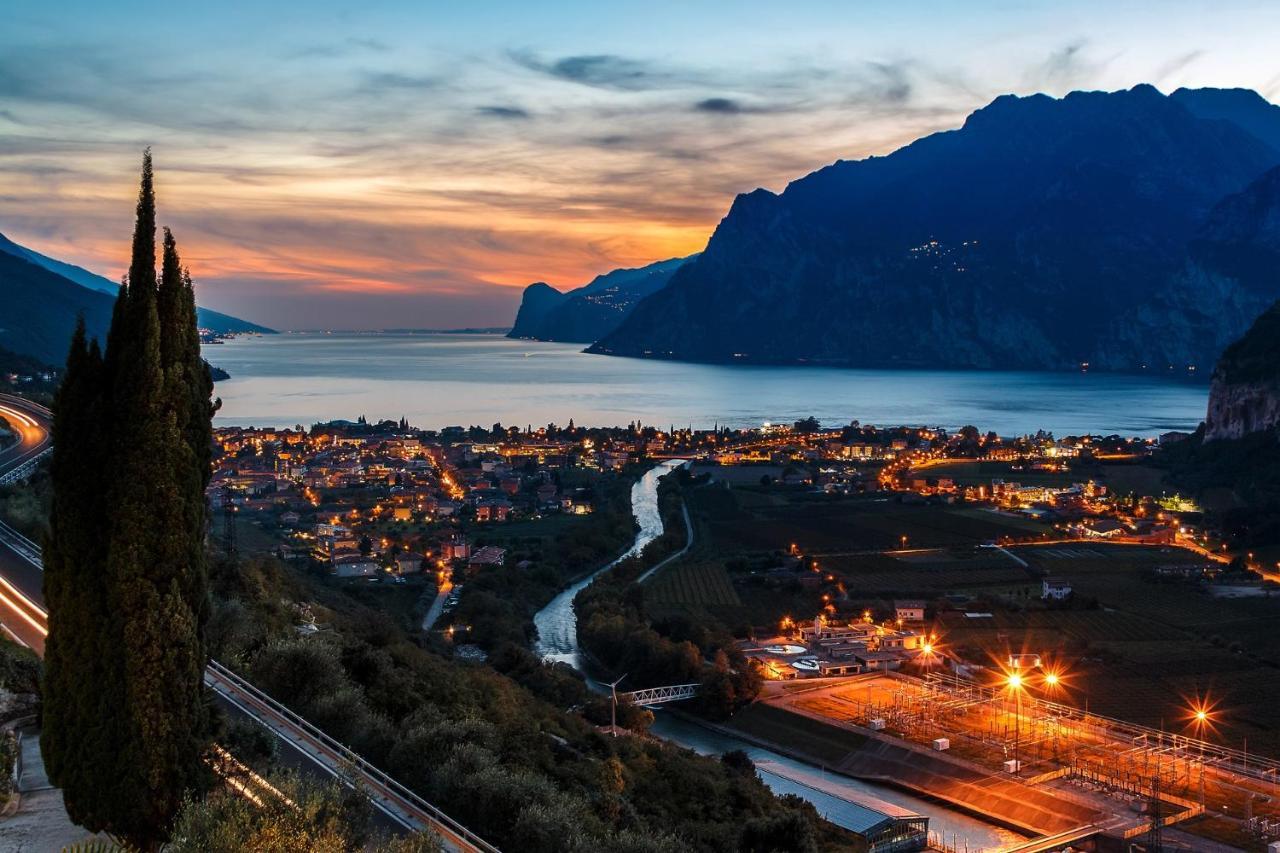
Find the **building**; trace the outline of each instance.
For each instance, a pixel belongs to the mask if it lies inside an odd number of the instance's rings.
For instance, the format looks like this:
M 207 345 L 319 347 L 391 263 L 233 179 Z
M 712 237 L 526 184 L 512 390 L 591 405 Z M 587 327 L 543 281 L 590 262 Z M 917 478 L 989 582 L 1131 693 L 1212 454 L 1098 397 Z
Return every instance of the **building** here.
M 468 562 L 468 572 L 476 572 L 483 568 L 504 565 L 507 549 L 495 546 L 485 546 L 477 549 L 471 556 Z
M 918 600 L 900 600 L 894 602 L 896 618 L 899 623 L 919 623 L 925 621 L 925 602 Z
M 1059 578 L 1047 577 L 1042 580 L 1042 599 L 1059 601 L 1064 600 L 1070 597 L 1072 593 L 1072 587 L 1069 581 Z
M 359 554 L 347 554 L 333 558 L 333 571 L 336 576 L 342 578 L 373 577 L 378 575 L 380 568 L 377 562 L 370 558 Z
M 924 850 L 928 847 L 928 818 L 866 794 L 860 797 L 857 803 L 842 797 L 837 807 L 840 825 L 848 828 L 863 840 L 867 853 L 905 853 Z M 835 819 L 837 815 L 827 814 L 828 819 Z

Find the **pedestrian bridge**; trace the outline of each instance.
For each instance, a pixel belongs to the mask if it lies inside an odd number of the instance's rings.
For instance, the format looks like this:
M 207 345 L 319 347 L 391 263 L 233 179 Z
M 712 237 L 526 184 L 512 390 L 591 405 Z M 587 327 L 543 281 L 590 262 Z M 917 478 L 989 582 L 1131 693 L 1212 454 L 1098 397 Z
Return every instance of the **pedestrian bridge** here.
M 690 684 L 672 685 L 645 689 L 619 694 L 619 698 L 636 706 L 649 707 L 695 698 L 700 685 L 696 683 Z

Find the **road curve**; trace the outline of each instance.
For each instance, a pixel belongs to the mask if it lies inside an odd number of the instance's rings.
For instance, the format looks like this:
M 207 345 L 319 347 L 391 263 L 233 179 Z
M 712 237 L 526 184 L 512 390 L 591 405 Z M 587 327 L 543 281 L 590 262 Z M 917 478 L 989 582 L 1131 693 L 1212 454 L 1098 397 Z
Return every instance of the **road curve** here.
M 446 850 L 462 853 L 498 853 L 497 849 L 335 740 L 216 661 L 210 661 L 204 680 L 229 715 L 254 720 L 274 733 L 281 746 L 281 760 L 303 773 L 346 780 L 356 775 L 375 808 L 375 817 L 381 828 L 399 832 L 429 829 L 441 837 Z M 0 521 L 0 630 L 42 656 L 48 631 L 43 599 L 43 572 L 39 545 L 8 525 Z M 0 452 L 0 479 L 19 471 L 51 449 L 51 414 L 48 409 L 24 398 L 0 393 L 0 414 L 21 435 L 18 443 Z

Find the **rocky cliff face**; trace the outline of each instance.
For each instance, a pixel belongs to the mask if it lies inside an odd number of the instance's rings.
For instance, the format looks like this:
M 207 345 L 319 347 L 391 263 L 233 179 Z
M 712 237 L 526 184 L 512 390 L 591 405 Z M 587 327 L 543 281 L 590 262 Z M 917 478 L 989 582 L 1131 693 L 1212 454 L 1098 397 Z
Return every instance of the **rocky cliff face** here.
M 1211 384 L 1209 405 L 1205 425 L 1205 442 L 1242 438 L 1252 434 L 1280 428 L 1280 301 L 1258 319 L 1248 333 L 1225 351 L 1214 372 Z
M 674 273 L 691 258 L 675 258 L 632 269 L 620 269 L 598 276 L 586 285 L 565 293 L 543 283 L 536 283 L 526 288 L 510 337 L 569 342 L 591 343 L 614 331 L 641 300 L 666 286 Z
M 670 285 L 644 300 L 616 330 L 591 348 L 600 353 L 720 362 L 821 363 L 863 366 L 1046 369 L 1073 369 L 1085 361 L 1097 369 L 1202 372 L 1280 293 L 1280 274 L 1261 260 L 1241 268 L 1238 242 L 1262 245 L 1246 232 L 1258 222 L 1247 198 L 1222 211 L 1214 205 L 1243 191 L 1280 162 L 1280 150 L 1233 118 L 1261 112 L 1253 126 L 1266 128 L 1275 107 L 1258 98 L 1210 92 L 1170 99 L 1148 86 L 1115 93 L 1074 93 L 1062 99 L 1003 97 L 969 117 L 962 129 L 929 136 L 885 157 L 833 164 L 793 183 L 780 195 L 761 190 L 738 197 L 701 256 L 675 273 Z

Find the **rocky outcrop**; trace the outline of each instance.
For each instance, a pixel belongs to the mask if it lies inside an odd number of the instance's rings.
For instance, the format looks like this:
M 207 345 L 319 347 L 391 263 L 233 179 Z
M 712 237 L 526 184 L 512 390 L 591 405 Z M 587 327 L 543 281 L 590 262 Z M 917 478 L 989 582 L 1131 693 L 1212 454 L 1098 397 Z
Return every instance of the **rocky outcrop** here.
M 586 285 L 563 293 L 543 282 L 526 287 L 515 323 L 508 337 L 570 342 L 591 343 L 614 331 L 641 300 L 666 286 L 675 272 L 691 258 L 673 258 L 638 268 L 617 270 L 598 276 Z
M 1225 351 L 1214 372 L 1205 427 L 1205 442 L 1227 439 L 1239 439 L 1257 433 L 1280 428 L 1280 301 L 1258 319 L 1248 333 Z
M 1267 212 L 1274 197 L 1271 186 L 1250 186 L 1280 162 L 1269 131 L 1275 108 L 1260 98 L 1219 90 L 1167 97 L 1147 85 L 1123 92 L 1001 98 L 970 116 L 961 129 L 932 135 L 884 157 L 834 164 L 792 183 L 779 195 L 760 189 L 737 198 L 700 257 L 679 269 L 668 286 L 640 302 L 616 331 L 600 339 L 589 351 L 620 355 L 731 363 L 816 363 L 874 367 L 1073 369 L 1086 362 L 1096 369 L 1203 373 L 1280 293 L 1280 274 L 1266 263 Z M 1258 247 L 1242 264 L 1243 245 Z

